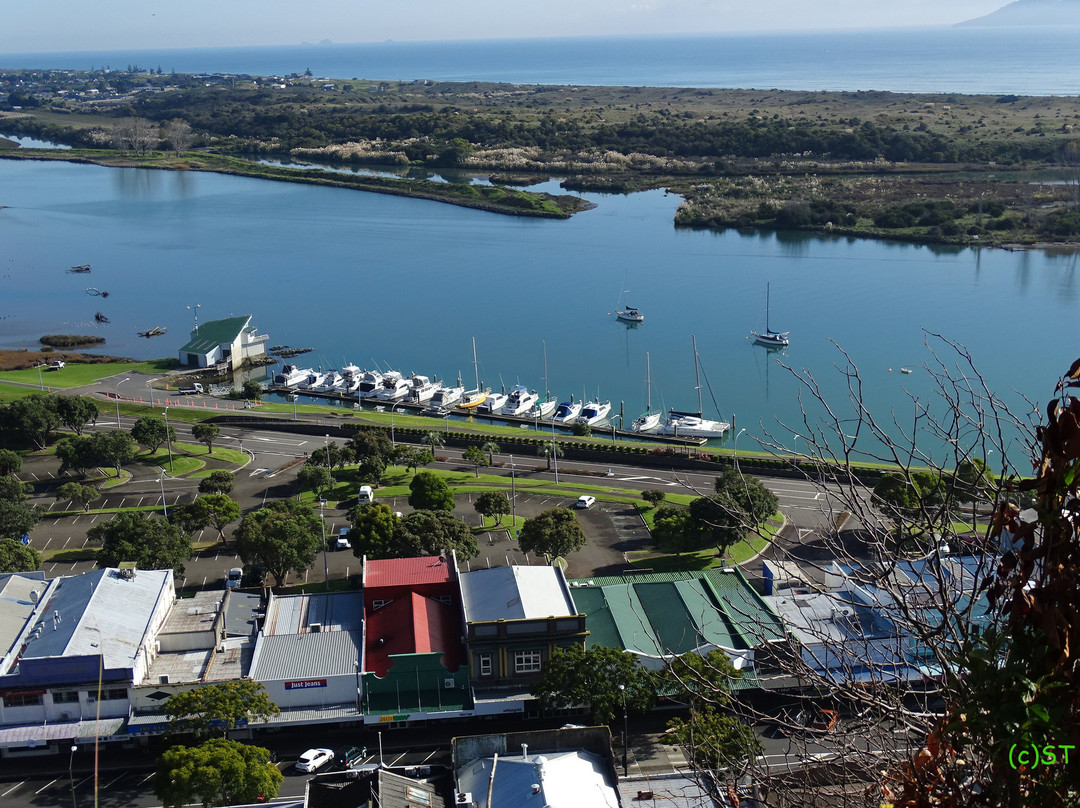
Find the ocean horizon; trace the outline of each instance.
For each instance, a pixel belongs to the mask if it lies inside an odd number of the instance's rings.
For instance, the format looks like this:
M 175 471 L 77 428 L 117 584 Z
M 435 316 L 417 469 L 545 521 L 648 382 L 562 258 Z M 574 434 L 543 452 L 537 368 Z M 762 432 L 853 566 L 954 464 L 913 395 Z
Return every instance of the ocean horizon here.
M 275 76 L 305 73 L 336 80 L 439 81 L 561 85 L 638 86 L 978 94 L 1073 95 L 1080 93 L 1080 61 L 1076 57 L 1079 26 L 1035 26 L 1015 28 L 941 27 L 800 33 L 762 33 L 540 38 L 321 44 L 17 54 L 0 54 L 0 69 L 126 69 L 131 66 L 164 72 Z

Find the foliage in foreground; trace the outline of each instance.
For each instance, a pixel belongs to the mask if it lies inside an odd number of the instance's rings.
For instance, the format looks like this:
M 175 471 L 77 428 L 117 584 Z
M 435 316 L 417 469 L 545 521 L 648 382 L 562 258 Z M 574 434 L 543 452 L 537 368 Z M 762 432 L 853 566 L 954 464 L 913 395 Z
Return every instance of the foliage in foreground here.
M 265 802 L 276 797 L 284 777 L 273 761 L 269 750 L 222 738 L 215 738 L 195 747 L 175 746 L 165 751 L 159 759 L 154 785 L 155 793 L 166 808 L 181 808 L 181 806 L 201 803 L 204 807 Z
M 188 733 L 205 737 L 219 732 L 224 735 L 238 726 L 250 724 L 253 720 L 265 722 L 281 712 L 278 706 L 270 700 L 262 684 L 250 679 L 239 679 L 204 686 L 173 694 L 163 705 L 163 712 L 170 718 L 169 732 Z

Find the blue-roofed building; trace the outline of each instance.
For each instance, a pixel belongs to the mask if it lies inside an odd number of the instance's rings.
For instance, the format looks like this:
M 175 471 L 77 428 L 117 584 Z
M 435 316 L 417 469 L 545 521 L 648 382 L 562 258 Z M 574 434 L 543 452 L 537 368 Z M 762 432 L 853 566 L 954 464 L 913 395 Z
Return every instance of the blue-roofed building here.
M 123 735 L 130 709 L 131 686 L 144 678 L 156 653 L 155 638 L 175 598 L 172 570 L 154 571 L 106 568 L 82 575 L 42 581 L 28 589 L 26 602 L 0 605 L 0 619 L 12 639 L 0 666 L 0 753 L 7 755 L 22 749 L 58 748 L 81 738 L 98 736 L 106 739 Z M 7 621 L 12 618 L 22 618 L 15 626 Z

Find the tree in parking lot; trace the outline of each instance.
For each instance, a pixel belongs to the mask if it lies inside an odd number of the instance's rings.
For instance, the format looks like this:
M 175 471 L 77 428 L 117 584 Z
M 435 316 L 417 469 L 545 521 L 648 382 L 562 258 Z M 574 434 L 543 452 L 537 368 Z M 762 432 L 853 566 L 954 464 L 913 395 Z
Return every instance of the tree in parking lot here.
M 172 508 L 170 512 L 170 519 L 173 519 L 173 514 L 179 514 L 176 520 L 191 532 L 211 526 L 218 530 L 223 544 L 228 544 L 223 531 L 226 526 L 240 518 L 241 512 L 240 504 L 226 494 L 206 494 L 198 497 L 190 503 Z
M 165 808 L 177 808 L 199 802 L 206 807 L 265 802 L 275 798 L 284 778 L 277 766 L 273 763 L 268 749 L 217 737 L 194 747 L 178 745 L 168 749 L 159 757 L 153 789 Z
M 101 497 L 100 491 L 95 486 L 74 482 L 71 482 L 60 485 L 56 492 L 56 499 L 74 502 L 83 507 L 84 511 L 88 509 L 90 504 Z
M 519 545 L 523 552 L 549 556 L 553 558 L 565 556 L 580 549 L 587 541 L 576 514 L 568 508 L 554 508 L 543 512 L 531 519 L 525 520 L 520 531 Z
M 309 490 L 314 492 L 318 495 L 324 495 L 334 486 L 334 480 L 329 469 L 324 465 L 314 465 L 306 464 L 300 468 L 297 477 L 297 483 L 302 490 Z
M 236 679 L 207 685 L 172 694 L 164 703 L 162 710 L 169 719 L 169 733 L 193 734 L 204 737 L 219 734 L 226 736 L 229 731 L 240 726 L 247 726 L 256 721 L 264 723 L 281 712 L 279 707 L 272 701 L 261 683 L 251 679 Z
M 60 423 L 80 436 L 86 424 L 96 419 L 99 413 L 99 409 L 93 400 L 85 396 L 55 396 L 53 400 Z
M 347 516 L 352 526 L 349 537 L 355 557 L 386 558 L 395 557 L 393 538 L 399 520 L 387 505 L 381 504 L 356 505 L 349 509 Z
M 170 425 L 166 425 L 164 421 L 155 417 L 145 416 L 136 420 L 130 431 L 131 437 L 138 443 L 146 448 L 150 454 L 155 453 L 159 447 L 168 441 L 176 442 L 176 430 Z
M 42 556 L 35 548 L 14 538 L 0 538 L 0 573 L 37 571 L 42 567 Z
M 228 494 L 232 492 L 234 485 L 234 481 L 232 473 L 228 471 L 219 469 L 211 471 L 209 475 L 201 480 L 198 487 L 199 492 L 204 494 L 213 493 Z
M 410 490 L 409 505 L 418 510 L 439 510 L 452 511 L 455 507 L 453 494 L 444 479 L 429 471 L 423 470 L 415 474 L 409 486 Z
M 308 569 L 323 546 L 322 529 L 319 518 L 310 507 L 295 500 L 278 500 L 244 516 L 234 535 L 236 549 L 246 564 L 260 564 L 275 580 L 276 587 L 283 586 L 289 572 L 301 574 Z
M 385 463 L 379 456 L 369 456 L 362 459 L 358 465 L 357 470 L 357 477 L 361 482 L 368 483 L 378 486 L 386 469 Z
M 7 449 L 0 449 L 0 475 L 6 476 L 15 474 L 21 469 L 22 463 L 21 457 L 17 452 Z
M 674 551 L 678 556 L 683 552 L 696 549 L 701 546 L 704 534 L 701 526 L 688 509 L 665 506 L 657 509 L 653 519 L 652 537 L 660 549 L 666 552 Z
M 44 449 L 48 444 L 52 432 L 61 422 L 52 404 L 52 397 L 39 394 L 32 394 L 25 397 L 17 399 L 4 406 L 0 406 L 0 434 L 9 445 L 16 445 L 29 443 L 38 449 Z
M 658 507 L 666 498 L 666 492 L 659 489 L 649 489 L 642 491 L 641 496 L 644 500 L 654 507 Z
M 501 524 L 502 516 L 511 513 L 511 505 L 505 493 L 498 491 L 487 491 L 479 494 L 474 502 L 474 509 L 483 516 L 495 517 L 495 524 Z
M 426 466 L 434 461 L 434 456 L 430 450 L 413 447 L 403 447 L 397 453 L 396 463 L 410 472 L 415 472 L 419 467 Z
M 393 557 L 415 557 L 440 555 L 454 551 L 461 560 L 474 558 L 478 552 L 475 537 L 466 523 L 447 511 L 417 510 L 398 520 L 392 537 Z
M 191 428 L 192 436 L 198 441 L 206 445 L 209 453 L 212 453 L 213 444 L 220 434 L 220 430 L 217 425 L 208 423 L 196 423 Z
M 192 557 L 191 538 L 181 528 L 158 517 L 139 512 L 121 512 L 109 521 L 100 523 L 89 529 L 86 537 L 91 541 L 100 544 L 96 559 L 98 568 L 115 567 L 122 562 L 135 562 L 138 568 L 150 570 L 171 569 L 183 575 L 186 562 Z
M 486 454 L 480 446 L 473 445 L 466 448 L 462 455 L 463 459 L 473 464 L 475 476 L 479 477 L 479 467 L 489 465 Z

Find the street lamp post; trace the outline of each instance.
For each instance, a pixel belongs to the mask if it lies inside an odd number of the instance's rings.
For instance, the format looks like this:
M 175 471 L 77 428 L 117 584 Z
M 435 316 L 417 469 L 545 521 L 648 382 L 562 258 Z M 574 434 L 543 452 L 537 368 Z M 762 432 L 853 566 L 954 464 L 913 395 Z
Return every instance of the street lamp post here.
M 69 780 L 72 798 L 73 808 L 77 808 L 76 801 L 75 786 L 73 776 L 73 757 L 79 746 L 73 744 L 70 748 L 69 763 Z
M 558 484 L 557 449 L 557 445 L 553 437 L 552 444 L 552 456 L 554 467 L 554 481 L 556 485 Z
M 793 438 L 792 451 L 792 460 L 793 468 L 797 468 L 798 464 L 798 457 L 796 448 L 797 446 L 797 441 L 801 435 L 795 434 Z
M 119 386 L 123 383 L 129 380 L 130 376 L 116 382 L 115 389 L 116 418 L 117 424 L 117 428 L 121 429 L 119 405 Z
M 512 513 L 512 524 L 516 530 L 516 500 L 515 477 L 515 469 L 513 455 L 509 455 L 511 470 L 511 485 L 512 493 L 511 497 Z
M 623 761 L 624 777 L 628 776 L 628 719 L 626 701 L 625 685 L 620 683 L 619 688 L 621 693 L 624 723 L 623 736 Z
M 169 426 L 167 418 L 167 414 L 168 406 L 166 406 L 163 415 L 166 428 L 166 434 L 169 462 L 169 472 L 173 473 L 173 457 L 171 449 L 171 438 L 169 432 Z
M 324 571 L 325 585 L 326 590 L 329 591 L 329 580 L 326 541 L 326 536 L 324 516 L 324 507 L 326 503 L 326 499 L 320 498 L 320 525 L 322 534 L 323 546 Z
M 194 314 L 194 327 L 195 335 L 198 336 L 198 309 L 201 308 L 201 304 L 195 303 L 197 304 L 185 306 L 189 310 L 193 310 Z
M 616 442 L 616 432 L 615 419 L 620 419 L 621 423 L 622 414 L 618 414 L 611 419 L 612 433 L 612 441 L 614 446 Z
M 42 368 L 46 366 L 43 364 L 39 364 L 35 366 L 39 373 L 39 387 L 43 392 L 44 388 L 42 370 Z
M 746 430 L 746 428 L 742 428 L 736 435 L 734 439 L 733 453 L 734 461 L 734 466 L 736 471 L 740 471 L 739 462 L 738 464 L 737 443 L 738 439 Z
M 287 400 L 291 402 L 293 406 L 293 421 L 297 420 L 297 415 L 296 404 L 298 399 L 298 395 L 294 393 L 290 393 L 287 397 Z
M 394 429 L 394 411 L 396 407 L 403 402 L 399 402 L 392 405 L 390 410 L 391 418 L 391 436 L 392 446 L 396 446 L 395 436 Z
M 163 510 L 163 515 L 167 520 L 167 508 L 164 489 L 163 486 L 163 476 L 158 478 L 159 485 L 161 493 Z

